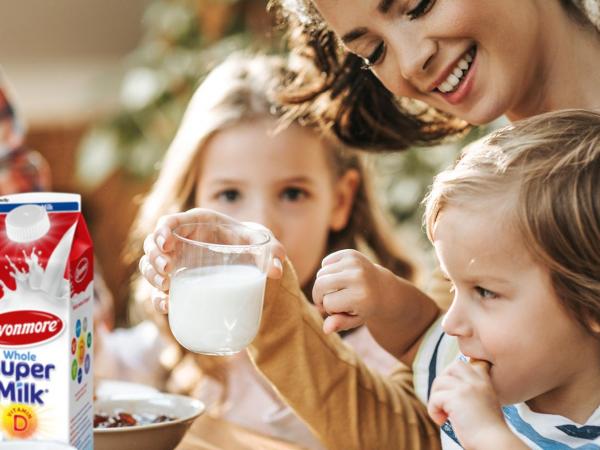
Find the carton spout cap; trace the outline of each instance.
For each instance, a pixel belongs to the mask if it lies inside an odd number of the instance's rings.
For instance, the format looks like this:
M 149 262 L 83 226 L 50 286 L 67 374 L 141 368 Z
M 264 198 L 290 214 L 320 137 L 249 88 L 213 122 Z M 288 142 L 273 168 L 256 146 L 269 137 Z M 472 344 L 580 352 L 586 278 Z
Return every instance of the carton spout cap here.
M 50 223 L 48 214 L 45 208 L 37 205 L 30 204 L 20 206 L 9 212 L 6 217 L 6 230 L 8 238 L 13 242 L 22 243 L 32 242 L 41 238 L 50 230 Z

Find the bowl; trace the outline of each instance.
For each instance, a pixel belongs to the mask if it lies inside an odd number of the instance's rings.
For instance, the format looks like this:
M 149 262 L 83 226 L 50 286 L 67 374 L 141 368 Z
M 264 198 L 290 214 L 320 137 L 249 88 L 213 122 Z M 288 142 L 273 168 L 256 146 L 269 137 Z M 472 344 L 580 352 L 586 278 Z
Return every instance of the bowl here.
M 152 396 L 135 397 L 129 396 L 123 396 L 97 399 L 94 404 L 95 413 L 113 414 L 122 411 L 132 414 L 143 415 L 147 414 L 156 415 L 165 415 L 177 418 L 168 422 L 145 424 L 119 428 L 94 428 L 94 450 L 165 450 L 174 449 L 182 439 L 194 420 L 204 412 L 206 406 L 200 401 L 190 397 L 170 394 L 158 393 Z
M 43 441 L 38 441 L 27 440 L 23 441 L 4 441 L 0 442 L 0 448 L 3 450 L 77 450 L 76 448 L 71 446 L 67 444 L 55 442 Z

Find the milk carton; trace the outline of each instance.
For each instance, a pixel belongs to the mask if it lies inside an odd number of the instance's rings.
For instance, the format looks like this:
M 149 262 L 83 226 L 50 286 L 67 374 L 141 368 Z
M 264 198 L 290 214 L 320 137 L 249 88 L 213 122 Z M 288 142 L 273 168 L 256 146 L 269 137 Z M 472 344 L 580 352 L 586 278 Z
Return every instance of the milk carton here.
M 81 212 L 80 196 L 75 194 L 45 193 L 30 193 L 0 197 L 0 441 L 23 440 L 55 441 L 68 443 L 82 450 L 93 450 L 92 360 L 93 258 L 92 243 Z

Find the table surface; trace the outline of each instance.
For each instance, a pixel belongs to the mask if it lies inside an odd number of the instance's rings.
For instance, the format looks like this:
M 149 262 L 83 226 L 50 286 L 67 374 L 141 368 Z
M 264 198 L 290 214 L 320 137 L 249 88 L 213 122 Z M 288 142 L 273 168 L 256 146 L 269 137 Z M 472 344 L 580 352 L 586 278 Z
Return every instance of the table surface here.
M 194 423 L 181 442 L 176 448 L 176 450 L 254 450 L 258 449 L 265 450 L 303 450 L 303 447 L 289 442 L 263 435 L 222 419 L 218 419 L 207 415 L 201 415 Z

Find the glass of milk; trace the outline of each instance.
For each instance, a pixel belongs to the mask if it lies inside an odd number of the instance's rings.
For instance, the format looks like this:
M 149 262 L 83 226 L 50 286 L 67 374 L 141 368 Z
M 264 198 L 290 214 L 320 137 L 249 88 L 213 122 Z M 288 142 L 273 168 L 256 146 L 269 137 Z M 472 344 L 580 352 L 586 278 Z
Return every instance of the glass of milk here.
M 174 254 L 175 267 L 171 275 L 169 309 L 169 325 L 174 336 L 180 344 L 192 352 L 214 355 L 230 355 L 243 350 L 256 336 L 260 323 L 266 280 L 266 274 L 270 260 L 270 234 L 265 230 L 243 225 L 211 223 L 195 223 L 182 225 L 175 229 L 176 244 Z

